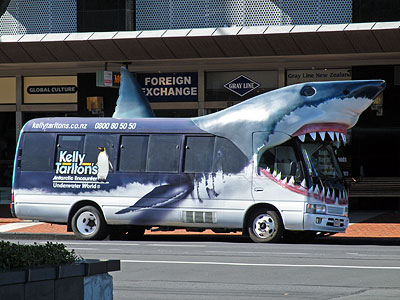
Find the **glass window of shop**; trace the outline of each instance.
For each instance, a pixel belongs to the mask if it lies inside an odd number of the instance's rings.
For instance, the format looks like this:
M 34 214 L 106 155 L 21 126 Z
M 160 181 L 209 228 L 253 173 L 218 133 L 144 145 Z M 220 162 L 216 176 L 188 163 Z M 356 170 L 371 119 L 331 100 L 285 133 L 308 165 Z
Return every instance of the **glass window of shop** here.
M 205 101 L 220 101 L 233 102 L 232 104 L 245 100 L 277 88 L 278 86 L 278 71 L 230 71 L 228 72 L 207 72 L 205 75 L 206 88 L 205 86 Z
M 0 204 L 6 204 L 10 203 L 11 198 L 11 187 L 13 167 L 13 163 L 15 154 L 16 144 L 16 129 L 15 112 L 0 112 L 0 128 L 2 128 L 0 136 Z

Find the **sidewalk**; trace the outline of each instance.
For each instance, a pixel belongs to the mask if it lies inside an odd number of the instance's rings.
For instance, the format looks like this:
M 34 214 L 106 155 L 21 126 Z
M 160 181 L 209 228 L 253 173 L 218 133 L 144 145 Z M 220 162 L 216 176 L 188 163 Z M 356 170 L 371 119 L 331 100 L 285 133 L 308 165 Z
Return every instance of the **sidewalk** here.
M 350 224 L 345 233 L 339 233 L 332 236 L 332 237 L 359 238 L 400 238 L 400 212 L 369 211 L 350 213 Z M 66 230 L 66 225 L 61 225 L 38 222 L 25 221 L 12 218 L 0 218 L 0 236 L 15 234 L 15 235 L 24 234 L 35 236 L 40 235 L 54 237 L 61 235 L 64 238 L 73 239 L 74 235 Z M 187 234 L 186 230 L 178 230 L 171 232 L 154 231 L 147 230 L 145 234 L 153 235 L 170 234 L 178 235 L 179 234 Z M 199 233 L 190 232 L 189 234 L 200 234 L 217 235 L 210 230 L 206 230 L 206 231 Z
M 390 211 L 385 212 L 361 212 L 350 216 L 350 226 L 347 228 L 345 233 L 334 234 L 334 237 L 345 237 L 364 238 L 400 238 L 400 212 Z

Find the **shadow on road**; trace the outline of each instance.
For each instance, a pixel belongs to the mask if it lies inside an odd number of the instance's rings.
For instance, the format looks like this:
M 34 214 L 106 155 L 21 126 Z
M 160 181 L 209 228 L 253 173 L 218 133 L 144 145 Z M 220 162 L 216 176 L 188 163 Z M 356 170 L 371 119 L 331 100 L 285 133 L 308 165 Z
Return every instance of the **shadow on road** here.
M 253 243 L 250 239 L 239 235 L 209 235 L 205 234 L 201 235 L 191 234 L 180 235 L 172 234 L 153 234 L 151 235 L 145 235 L 143 239 L 145 241 L 149 241 L 190 242 L 213 242 L 236 243 Z M 279 244 L 312 244 L 353 245 L 382 245 L 395 246 L 400 245 L 400 238 L 376 238 L 354 237 L 323 237 L 308 241 L 290 241 L 282 240 Z
M 384 238 L 362 237 L 329 237 L 327 238 L 323 237 L 325 238 L 319 238 L 312 242 L 313 243 L 319 244 L 350 245 L 379 245 L 396 246 L 400 245 L 400 238 Z

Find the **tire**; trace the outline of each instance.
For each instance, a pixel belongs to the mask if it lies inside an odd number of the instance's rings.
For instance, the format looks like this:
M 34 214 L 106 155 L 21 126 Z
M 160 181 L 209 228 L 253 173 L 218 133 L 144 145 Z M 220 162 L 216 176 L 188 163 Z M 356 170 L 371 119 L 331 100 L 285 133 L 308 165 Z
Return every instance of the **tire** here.
M 143 238 L 145 230 L 145 228 L 140 226 L 113 226 L 111 230 L 110 231 L 110 240 L 139 240 Z
M 270 243 L 279 241 L 282 237 L 284 229 L 283 228 L 283 223 L 281 219 L 279 214 L 275 211 L 266 208 L 257 209 L 249 215 L 247 225 L 247 230 L 252 241 L 259 243 Z
M 78 238 L 86 240 L 101 240 L 105 238 L 107 234 L 107 225 L 102 213 L 99 212 L 98 209 L 92 206 L 86 206 L 79 209 L 74 215 L 72 219 L 72 229 L 74 233 Z

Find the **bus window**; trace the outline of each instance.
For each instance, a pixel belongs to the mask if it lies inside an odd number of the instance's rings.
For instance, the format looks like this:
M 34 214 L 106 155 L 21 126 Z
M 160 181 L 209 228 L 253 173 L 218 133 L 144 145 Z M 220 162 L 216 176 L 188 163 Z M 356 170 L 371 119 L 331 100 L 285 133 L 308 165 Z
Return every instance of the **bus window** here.
M 212 171 L 213 156 L 214 146 L 214 137 L 209 137 L 194 136 L 186 138 L 185 155 L 184 172 L 190 173 L 190 172 L 194 173 L 198 172 L 203 173 L 208 173 Z
M 146 162 L 148 143 L 149 136 L 121 136 L 120 153 L 118 170 L 124 172 L 144 172 L 146 169 Z
M 278 146 L 269 149 L 264 152 L 260 160 L 259 167 L 265 169 L 269 168 L 271 175 L 275 170 L 276 174 L 281 173 L 281 178 L 290 178 L 293 176 L 296 182 L 300 182 L 304 178 L 302 174 L 300 166 L 296 157 L 295 151 L 292 146 Z
M 88 162 L 97 162 L 100 151 L 105 151 L 107 155 L 112 166 L 111 171 L 112 171 L 114 167 L 115 147 L 117 139 L 117 135 L 105 134 L 87 134 L 85 141 L 84 153 L 86 154 L 85 161 Z M 100 150 L 99 148 L 103 149 L 105 150 Z
M 147 164 L 146 171 L 151 172 L 168 172 L 177 173 L 179 168 L 179 160 L 181 139 L 181 135 L 150 135 L 149 139 L 149 143 L 147 157 Z
M 214 155 L 213 168 L 213 172 L 221 171 L 226 174 L 234 174 L 242 172 L 247 164 L 248 164 L 248 160 L 246 156 L 230 141 L 224 138 L 217 137 L 215 142 Z
M 49 171 L 52 169 L 51 162 L 51 158 L 53 157 L 54 141 L 54 135 L 46 133 L 27 133 L 24 135 L 21 165 L 21 171 Z
M 61 153 L 65 153 L 69 154 L 74 152 L 75 151 L 79 151 L 79 153 L 83 153 L 84 141 L 84 136 L 82 135 L 60 135 L 58 136 L 57 147 L 57 151 L 56 162 L 60 161 L 60 155 Z

